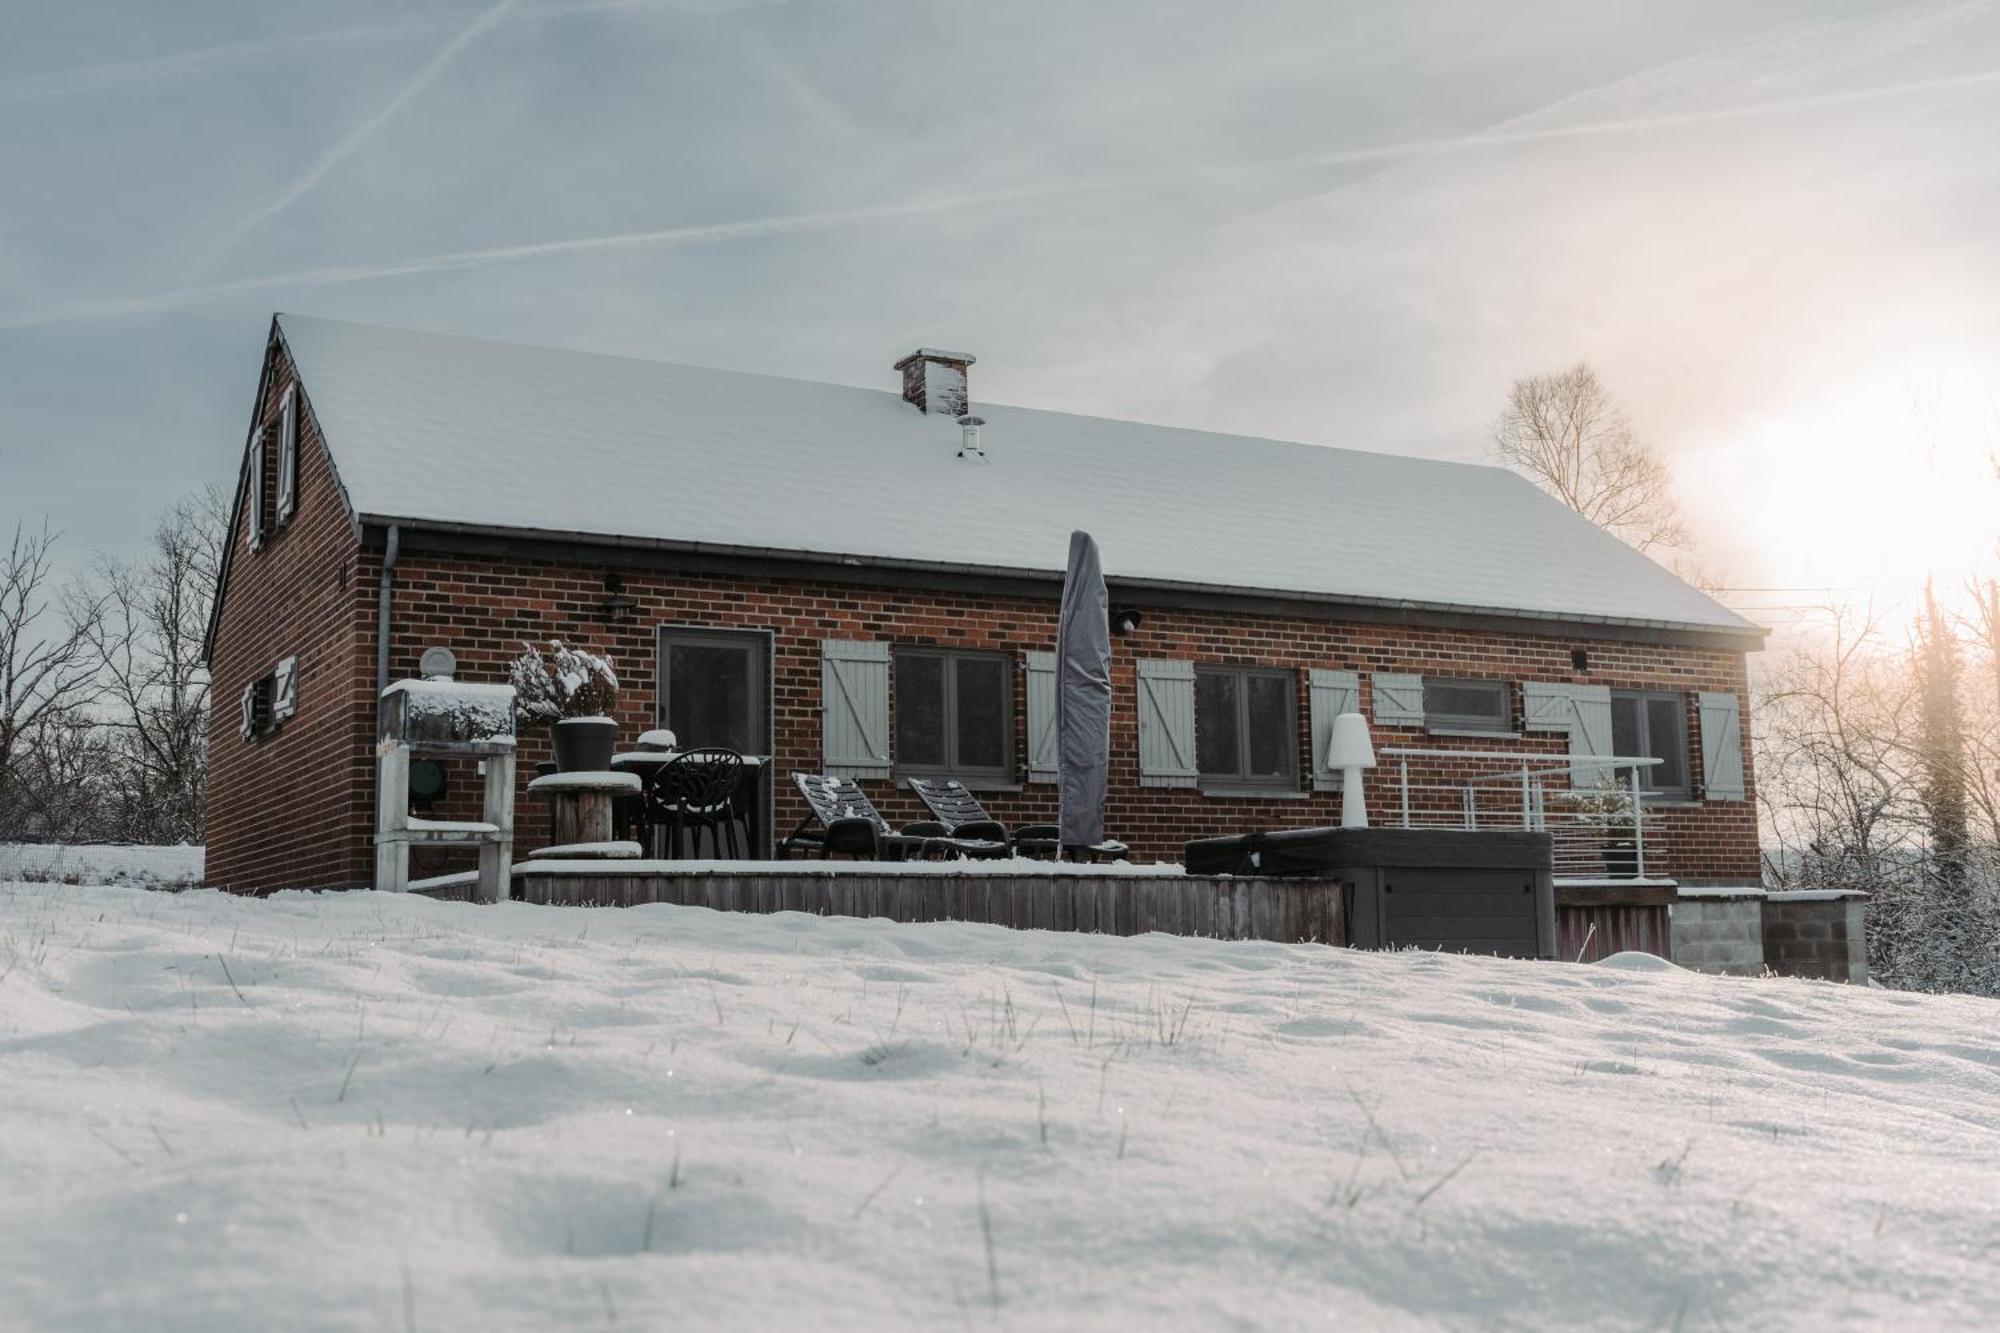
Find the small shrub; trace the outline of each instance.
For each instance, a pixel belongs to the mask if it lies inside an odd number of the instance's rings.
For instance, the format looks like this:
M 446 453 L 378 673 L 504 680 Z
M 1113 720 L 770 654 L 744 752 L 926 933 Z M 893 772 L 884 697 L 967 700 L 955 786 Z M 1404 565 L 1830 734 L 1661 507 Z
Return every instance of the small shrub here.
M 531 644 L 512 665 L 510 673 L 522 717 L 544 720 L 611 715 L 620 685 L 608 658 L 565 645 L 561 640 L 552 640 L 547 658 Z

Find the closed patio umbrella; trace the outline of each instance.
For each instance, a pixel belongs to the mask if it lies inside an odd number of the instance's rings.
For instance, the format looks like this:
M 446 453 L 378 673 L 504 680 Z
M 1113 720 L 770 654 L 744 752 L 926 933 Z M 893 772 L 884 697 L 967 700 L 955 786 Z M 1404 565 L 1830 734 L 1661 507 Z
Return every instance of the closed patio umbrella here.
M 1109 762 L 1109 719 L 1111 699 L 1108 597 L 1096 544 L 1089 534 L 1075 530 L 1071 538 L 1060 612 L 1056 652 L 1057 684 L 1056 688 L 1060 841 L 1064 848 L 1089 847 L 1104 841 L 1102 812 Z

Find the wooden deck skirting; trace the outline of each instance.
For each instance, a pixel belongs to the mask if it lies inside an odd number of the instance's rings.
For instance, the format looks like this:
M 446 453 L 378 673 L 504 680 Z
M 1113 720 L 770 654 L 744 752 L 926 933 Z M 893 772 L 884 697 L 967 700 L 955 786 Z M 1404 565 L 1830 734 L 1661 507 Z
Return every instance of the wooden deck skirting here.
M 1089 932 L 1128 936 L 1153 932 L 1224 939 L 1344 944 L 1340 882 L 1318 879 L 1074 873 L 1049 874 L 917 873 L 788 870 L 780 873 L 697 870 L 681 873 L 594 873 L 580 868 L 516 874 L 514 896 L 521 901 L 556 905 L 621 906 L 660 903 L 751 913 L 796 912 L 887 919 L 898 922 L 968 921 L 1024 929 Z
M 1558 959 L 1575 962 L 1594 962 L 1618 952 L 1646 952 L 1666 959 L 1672 956 L 1670 911 L 1678 891 L 1671 879 L 1623 882 L 1558 882 L 1555 887 Z

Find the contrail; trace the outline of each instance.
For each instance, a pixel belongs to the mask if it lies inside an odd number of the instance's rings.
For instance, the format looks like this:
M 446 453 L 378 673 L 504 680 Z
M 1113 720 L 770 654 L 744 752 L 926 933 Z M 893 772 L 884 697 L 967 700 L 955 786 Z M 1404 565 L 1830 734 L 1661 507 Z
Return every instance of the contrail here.
M 424 92 L 467 46 L 504 17 L 519 0 L 501 0 L 459 31 L 377 112 L 352 129 L 273 199 L 241 218 L 196 270 L 196 282 L 205 277 L 246 237 L 265 222 L 278 215 L 318 185 L 336 167 L 370 141 L 402 108 Z
M 397 261 L 322 267 L 115 299 L 79 302 L 49 310 L 0 315 L 0 329 L 24 328 L 96 318 L 158 313 L 270 288 L 320 285 L 466 269 L 556 256 L 662 248 L 833 229 L 915 216 L 941 214 L 995 205 L 1127 190 L 1174 182 L 1195 175 L 1238 175 L 1387 161 L 1461 151 L 1617 135 L 1786 114 L 1948 90 L 1983 88 L 2000 82 L 2000 68 L 1970 74 L 1798 98 L 1541 129 L 1495 130 L 1173 173 L 921 199 L 869 207 L 774 216 L 443 253 Z
M 285 52 L 308 48 L 406 39 L 443 26 L 454 16 L 431 16 L 390 24 L 239 41 L 193 50 L 0 81 L 0 105 L 105 92 L 132 85 L 173 85 Z M 669 0 L 579 0 L 570 4 L 542 3 L 527 5 L 510 16 L 522 20 L 557 19 L 602 12 L 642 12 L 659 8 L 688 9 L 688 2 L 670 4 Z
M 270 288 L 318 285 L 449 271 L 554 256 L 647 249 L 831 229 L 911 216 L 958 211 L 993 204 L 1076 191 L 1065 187 L 948 197 L 861 208 L 775 216 L 444 253 L 398 261 L 321 267 L 184 288 L 136 297 L 72 303 L 56 310 L 0 316 L 0 329 L 23 328 L 95 318 L 158 313 Z
M 157 57 L 98 65 L 0 83 L 0 105 L 106 91 L 133 84 L 174 84 L 283 52 L 318 46 L 354 44 L 406 38 L 431 23 L 409 23 L 313 33 L 276 38 L 242 41 Z

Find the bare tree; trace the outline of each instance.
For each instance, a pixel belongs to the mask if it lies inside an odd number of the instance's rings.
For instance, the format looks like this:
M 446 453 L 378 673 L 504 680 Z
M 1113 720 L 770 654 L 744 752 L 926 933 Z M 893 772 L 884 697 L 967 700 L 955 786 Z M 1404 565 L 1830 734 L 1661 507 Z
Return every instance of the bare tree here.
M 90 634 L 103 684 L 102 724 L 116 737 L 124 805 L 121 836 L 136 841 L 167 843 L 197 840 L 202 835 L 209 677 L 201 661 L 205 627 L 215 592 L 227 516 L 225 496 L 211 486 L 170 506 L 154 530 L 151 555 L 139 562 L 101 562 L 102 613 Z
M 1517 380 L 1510 391 L 1507 405 L 1491 429 L 1500 459 L 1541 486 L 1567 506 L 1642 551 L 1683 546 L 1687 539 L 1665 462 L 1644 443 L 1588 365 L 1580 363 L 1568 371 Z
M 1872 616 L 1831 609 L 1827 634 L 1806 639 L 1766 673 L 1755 707 L 1758 793 L 1764 819 L 1783 854 L 1778 879 L 1866 888 L 1881 879 L 1886 863 L 1914 852 L 1921 812 L 1914 775 L 1916 690 L 1905 661 L 1883 644 Z
M 19 808 L 13 788 L 26 741 L 43 724 L 87 704 L 97 692 L 97 659 L 91 642 L 102 612 L 102 600 L 83 592 L 65 599 L 55 596 L 53 552 L 57 538 L 45 525 L 37 534 L 17 525 L 9 548 L 0 558 L 0 809 Z

